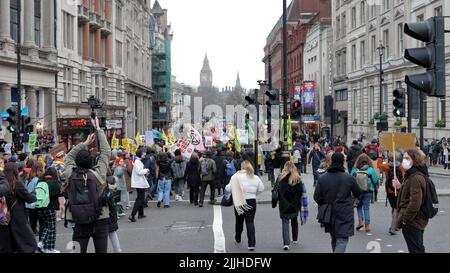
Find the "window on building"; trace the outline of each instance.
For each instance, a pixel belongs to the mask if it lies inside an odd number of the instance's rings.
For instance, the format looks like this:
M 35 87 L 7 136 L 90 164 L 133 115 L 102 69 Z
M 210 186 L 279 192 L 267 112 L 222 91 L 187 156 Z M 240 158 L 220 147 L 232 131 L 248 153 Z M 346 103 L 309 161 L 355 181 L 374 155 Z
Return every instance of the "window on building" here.
M 397 34 L 398 39 L 397 42 L 398 50 L 397 55 L 399 56 L 403 56 L 404 47 L 403 28 L 403 23 L 399 23 L 397 29 L 398 33 Z
M 106 63 L 106 38 L 102 37 L 101 40 L 101 48 L 102 58 L 101 63 L 104 64 Z
M 97 98 L 102 98 L 101 95 L 101 83 L 100 85 L 101 78 L 100 80 L 100 75 L 95 75 L 94 78 L 94 85 L 93 83 L 95 96 Z
M 340 16 L 337 16 L 336 19 L 336 39 L 337 41 L 340 37 L 340 33 L 341 23 Z
M 358 93 L 356 89 L 353 90 L 352 107 L 352 115 L 354 120 L 357 119 L 357 97 Z
M 371 19 L 375 17 L 376 15 L 376 6 L 373 2 L 370 6 L 370 17 Z
M 65 66 L 63 72 L 63 77 L 64 95 L 64 101 L 67 102 L 71 102 L 72 94 L 72 68 Z
M 363 92 L 364 92 L 362 88 L 359 93 L 359 104 L 360 120 L 363 121 L 365 120 L 365 116 L 364 115 L 366 107 L 365 109 L 364 105 L 364 97 Z
M 376 59 L 377 50 L 376 37 L 377 36 L 373 35 L 371 37 L 371 63 L 374 63 Z
M 91 60 L 94 60 L 95 58 L 95 31 L 90 31 L 89 46 L 89 56 Z
M 341 75 L 341 54 L 339 51 L 336 56 L 336 75 L 339 76 Z
M 360 44 L 360 67 L 362 68 L 364 65 L 366 61 L 366 56 L 365 41 L 361 41 Z
M 347 70 L 345 69 L 347 69 L 346 64 L 347 59 L 346 58 L 346 52 L 344 49 L 342 56 L 342 74 L 345 75 L 347 74 Z
M 390 54 L 390 47 L 389 30 L 387 29 L 383 31 L 383 38 L 384 48 L 385 46 L 384 54 L 383 56 L 385 61 L 389 58 Z
M 125 71 L 127 71 L 128 74 L 130 72 L 128 71 L 130 66 L 130 47 L 128 39 L 126 42 L 126 52 Z
M 345 37 L 346 35 L 346 26 L 347 28 L 346 21 L 346 14 L 345 11 L 342 15 L 342 37 Z
M 342 89 L 344 90 L 336 90 L 336 95 L 335 93 L 336 101 L 347 101 L 348 99 L 348 90 L 346 89 Z
M 374 96 L 375 93 L 374 86 L 370 86 L 369 89 L 369 114 L 371 118 L 374 116 L 375 97 Z
M 81 103 L 87 100 L 87 88 L 86 83 L 87 85 L 86 73 L 85 71 L 79 70 L 79 95 L 80 103 Z
M 120 69 L 122 66 L 122 42 L 116 40 L 116 64 Z
M 366 19 L 366 5 L 365 1 L 361 1 L 360 6 L 360 24 L 363 25 L 365 23 Z
M 35 11 L 34 12 L 34 31 L 35 43 L 39 48 L 41 45 L 41 1 L 39 0 L 34 0 L 35 3 L 34 4 Z
M 117 79 L 116 82 L 116 105 L 120 106 L 121 104 L 122 106 L 122 84 L 121 80 Z
M 116 20 L 115 25 L 120 29 L 122 29 L 122 7 L 121 5 L 117 3 L 116 6 Z
M 352 71 L 356 70 L 356 46 L 355 44 L 351 46 L 351 59 L 352 57 L 351 63 L 351 67 Z
M 388 10 L 390 5 L 389 4 L 390 0 L 383 0 L 383 11 L 387 11 Z
M 440 119 L 447 120 L 446 117 L 446 101 L 447 100 L 443 99 L 438 98 L 438 100 L 440 100 L 439 118 Z
M 106 76 L 102 76 L 101 79 L 101 85 L 102 101 L 106 103 L 107 105 L 108 99 L 108 83 L 107 78 Z
M 352 29 L 356 28 L 356 6 L 354 6 L 351 10 L 351 27 Z
M 434 10 L 434 15 L 437 16 L 441 16 L 443 15 L 442 10 L 442 6 L 438 6 L 440 7 L 436 7 Z
M 383 99 L 382 97 L 383 107 L 383 111 L 384 113 L 388 113 L 388 98 L 389 100 L 388 95 L 388 88 L 387 84 L 383 84 L 385 85 L 382 85 L 383 92 L 382 93 Z
M 18 13 L 17 0 L 10 0 L 10 34 L 12 39 L 16 42 L 18 42 Z
M 73 16 L 66 12 L 63 12 L 63 45 L 65 48 L 73 50 L 74 48 L 74 16 Z
M 77 33 L 78 39 L 78 43 L 77 48 L 78 46 L 78 52 L 79 56 L 82 56 L 83 54 L 83 25 L 79 24 L 81 25 L 78 25 Z

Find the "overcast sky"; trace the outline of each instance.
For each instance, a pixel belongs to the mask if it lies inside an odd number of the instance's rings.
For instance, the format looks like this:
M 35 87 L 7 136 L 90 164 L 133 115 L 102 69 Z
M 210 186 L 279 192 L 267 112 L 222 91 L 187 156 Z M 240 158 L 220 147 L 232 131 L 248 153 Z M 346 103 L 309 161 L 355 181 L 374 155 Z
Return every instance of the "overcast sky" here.
M 264 80 L 264 65 L 261 60 L 264 56 L 263 50 L 267 36 L 282 13 L 282 0 L 159 0 L 161 7 L 168 10 L 168 22 L 172 24 L 174 39 L 172 45 L 172 74 L 177 77 L 177 81 L 195 86 L 199 86 L 199 76 L 205 54 L 207 52 L 213 74 L 213 83 L 215 87 L 234 86 L 237 72 L 239 70 L 242 86 L 248 89 L 257 87 L 257 80 Z

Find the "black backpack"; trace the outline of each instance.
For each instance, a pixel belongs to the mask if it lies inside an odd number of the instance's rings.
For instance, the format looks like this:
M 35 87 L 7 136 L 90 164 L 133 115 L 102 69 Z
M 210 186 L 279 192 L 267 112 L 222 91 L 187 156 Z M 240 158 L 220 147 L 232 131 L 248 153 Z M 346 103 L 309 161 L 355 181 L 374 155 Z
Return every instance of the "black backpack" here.
M 91 171 L 75 168 L 70 178 L 66 190 L 68 200 L 67 207 L 69 209 L 72 216 L 72 221 L 77 224 L 89 224 L 95 222 L 102 213 L 102 208 L 107 202 L 107 198 L 108 192 L 102 189 L 100 181 L 97 178 Z
M 432 219 L 438 212 L 437 204 L 439 204 L 438 197 L 435 186 L 431 179 L 427 176 L 421 175 L 425 178 L 426 182 L 426 191 L 423 204 L 422 203 L 421 209 L 422 213 L 429 219 Z

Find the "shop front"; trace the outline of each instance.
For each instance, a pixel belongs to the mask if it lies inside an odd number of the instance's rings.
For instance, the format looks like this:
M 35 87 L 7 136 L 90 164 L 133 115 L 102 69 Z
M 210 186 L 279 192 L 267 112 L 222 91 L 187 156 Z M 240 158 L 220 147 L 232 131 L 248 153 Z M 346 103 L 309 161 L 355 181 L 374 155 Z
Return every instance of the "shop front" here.
M 89 118 L 57 118 L 57 129 L 59 138 L 59 143 L 64 142 L 69 149 L 85 140 L 89 134 L 92 126 L 91 122 Z

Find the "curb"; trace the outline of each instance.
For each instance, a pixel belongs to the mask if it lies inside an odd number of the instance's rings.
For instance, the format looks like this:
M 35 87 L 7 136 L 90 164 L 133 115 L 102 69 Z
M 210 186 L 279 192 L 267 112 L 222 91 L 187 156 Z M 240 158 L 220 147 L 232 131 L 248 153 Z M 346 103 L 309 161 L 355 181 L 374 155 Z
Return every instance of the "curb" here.
M 450 173 L 446 174 L 448 173 L 433 172 L 432 171 L 428 173 L 430 174 L 428 175 L 442 176 L 446 177 L 450 177 Z

